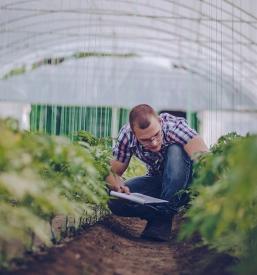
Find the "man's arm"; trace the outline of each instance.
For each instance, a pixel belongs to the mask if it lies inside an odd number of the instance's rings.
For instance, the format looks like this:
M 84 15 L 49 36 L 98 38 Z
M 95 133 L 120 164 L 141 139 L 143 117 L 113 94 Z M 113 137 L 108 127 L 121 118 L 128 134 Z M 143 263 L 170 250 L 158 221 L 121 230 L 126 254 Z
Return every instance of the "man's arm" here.
M 204 153 L 209 151 L 209 150 L 207 146 L 204 141 L 200 135 L 198 135 L 196 136 L 190 140 L 189 141 L 184 147 L 185 150 L 192 160 L 194 160 L 196 157 L 197 153 Z
M 125 193 L 129 193 L 129 188 L 126 186 L 125 186 L 121 177 L 127 168 L 129 163 L 123 163 L 119 161 L 115 160 L 112 160 L 111 163 L 111 173 L 107 176 L 106 180 L 108 183 L 109 188 L 115 191 Z

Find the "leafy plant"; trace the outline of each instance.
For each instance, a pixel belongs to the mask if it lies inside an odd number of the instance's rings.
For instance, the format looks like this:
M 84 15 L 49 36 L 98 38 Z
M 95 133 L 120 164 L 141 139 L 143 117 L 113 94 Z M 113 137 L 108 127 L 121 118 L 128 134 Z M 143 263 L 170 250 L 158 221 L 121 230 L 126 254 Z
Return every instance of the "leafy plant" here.
M 34 236 L 40 239 L 44 244 L 49 245 L 51 240 L 56 243 L 56 238 L 52 226 L 52 221 L 55 216 L 60 214 L 74 217 L 74 226 L 82 226 L 83 215 L 90 215 L 93 211 L 93 205 L 99 205 L 106 208 L 106 203 L 108 199 L 102 170 L 97 168 L 100 164 L 101 160 L 96 161 L 97 158 L 89 148 L 83 148 L 77 144 L 73 144 L 67 139 L 60 137 L 53 137 L 40 134 L 34 134 L 19 131 L 16 122 L 9 119 L 0 123 L 0 199 L 1 209 L 0 214 L 1 218 L 0 223 L 0 245 L 2 253 L 0 258 L 0 265 L 5 266 L 9 259 L 16 255 L 9 255 L 8 246 L 15 240 L 21 243 L 25 248 L 32 247 L 31 242 Z
M 211 148 L 211 152 L 201 157 L 195 166 L 194 175 L 194 180 L 192 186 L 192 198 L 191 207 L 187 213 L 188 220 L 181 232 L 180 237 L 190 236 L 195 232 L 200 232 L 204 242 L 220 251 L 225 251 L 230 253 L 235 256 L 251 261 L 249 257 L 249 251 L 256 249 L 256 241 L 252 241 L 256 238 L 257 216 L 257 188 L 256 184 L 257 172 L 257 136 L 251 136 L 241 137 L 233 133 L 219 139 L 218 143 Z M 257 272 L 257 265 L 252 262 L 252 265 Z M 254 248 L 249 245 L 254 243 Z
M 138 176 L 142 176 L 146 174 L 146 168 L 144 164 L 138 159 L 134 157 L 132 157 L 130 161 L 130 163 L 125 173 L 124 174 L 124 178 L 127 179 Z

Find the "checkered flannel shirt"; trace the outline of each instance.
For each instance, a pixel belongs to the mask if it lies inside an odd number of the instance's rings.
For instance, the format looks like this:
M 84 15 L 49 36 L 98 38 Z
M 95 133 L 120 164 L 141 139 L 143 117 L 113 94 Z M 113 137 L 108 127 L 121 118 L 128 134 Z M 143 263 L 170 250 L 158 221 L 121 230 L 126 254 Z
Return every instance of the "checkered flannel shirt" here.
M 178 117 L 165 113 L 160 114 L 162 133 L 163 131 L 163 143 L 160 152 L 152 152 L 144 148 L 139 142 L 136 138 L 131 129 L 129 123 L 125 124 L 121 129 L 119 133 L 117 141 L 113 149 L 113 155 L 115 159 L 123 163 L 128 163 L 133 155 L 140 159 L 146 166 L 148 170 L 148 175 L 161 175 L 163 170 L 164 159 L 166 150 L 168 145 L 175 143 L 182 145 L 182 146 L 188 143 L 188 141 L 197 135 L 197 132 L 189 127 L 185 119 L 181 117 Z

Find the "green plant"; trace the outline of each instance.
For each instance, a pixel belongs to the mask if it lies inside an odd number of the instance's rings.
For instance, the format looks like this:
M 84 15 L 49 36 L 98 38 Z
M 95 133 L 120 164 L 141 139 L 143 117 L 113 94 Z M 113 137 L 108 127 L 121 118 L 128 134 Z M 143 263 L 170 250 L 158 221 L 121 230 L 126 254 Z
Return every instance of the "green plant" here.
M 4 121 L 0 121 L 0 202 L 1 206 L 0 217 L 0 246 L 1 250 L 0 265 L 6 266 L 9 260 L 16 255 L 10 255 L 8 251 L 8 246 L 15 240 L 19 242 L 27 249 L 33 247 L 33 241 L 34 237 L 39 238 L 44 244 L 49 245 L 51 239 L 53 243 L 57 241 L 52 225 L 53 218 L 57 215 L 73 216 L 75 227 L 81 226 L 85 215 L 90 215 L 93 211 L 93 206 L 96 205 L 107 208 L 106 203 L 108 199 L 104 180 L 103 173 L 98 167 L 96 161 L 97 157 L 93 155 L 93 151 L 82 147 L 77 144 L 72 144 L 68 139 L 60 137 L 55 137 L 39 134 L 34 134 L 19 131 L 15 121 L 8 120 Z
M 211 149 L 211 152 L 201 157 L 195 165 L 194 178 L 192 186 L 192 196 L 191 207 L 187 213 L 188 221 L 184 226 L 179 237 L 191 236 L 194 232 L 199 232 L 204 242 L 220 251 L 225 251 L 233 255 L 251 262 L 249 251 L 256 249 L 256 241 L 252 241 L 257 237 L 252 232 L 256 234 L 257 220 L 257 188 L 256 184 L 257 172 L 257 137 L 249 135 L 245 137 L 241 137 L 233 133 L 219 139 L 218 143 Z M 257 271 L 257 266 L 252 261 L 252 265 Z M 252 247 L 248 244 L 254 244 Z

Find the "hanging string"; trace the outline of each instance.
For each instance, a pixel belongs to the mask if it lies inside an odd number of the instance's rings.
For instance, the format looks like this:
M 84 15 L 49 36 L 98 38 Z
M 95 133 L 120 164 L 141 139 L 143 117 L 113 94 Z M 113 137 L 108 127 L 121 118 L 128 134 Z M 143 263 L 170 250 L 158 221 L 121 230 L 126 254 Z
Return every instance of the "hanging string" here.
M 221 34 L 220 51 L 220 60 L 221 58 L 220 65 L 220 75 L 221 79 L 220 94 L 221 92 L 220 101 L 220 109 L 221 117 L 220 122 L 221 120 L 220 126 L 221 124 L 220 133 L 222 133 L 222 127 L 224 122 L 223 111 L 222 112 L 223 108 L 222 106 L 223 100 L 223 88 L 224 90 L 223 83 L 223 0 L 221 0 L 221 6 L 220 10 L 221 16 Z
M 232 94 L 232 119 L 231 117 L 232 123 L 232 128 L 235 129 L 235 114 L 234 109 L 235 111 L 236 97 L 236 92 L 235 77 L 235 73 L 234 66 L 235 68 L 234 57 L 234 5 L 230 5 L 232 6 L 232 30 L 231 28 L 232 36 L 232 42 L 231 40 L 232 48 L 231 54 L 232 64 L 232 89 L 233 87 Z
M 216 30 L 215 35 L 216 33 L 215 42 L 216 51 L 215 68 L 215 73 L 216 77 L 215 86 L 215 101 L 214 105 L 215 113 L 215 134 L 219 133 L 218 132 L 218 96 L 218 83 L 219 79 L 218 64 L 218 8 L 216 8 L 215 11 L 215 23 Z M 218 7 L 218 3 L 217 0 L 216 1 L 216 7 Z M 216 139 L 216 136 L 215 137 Z

